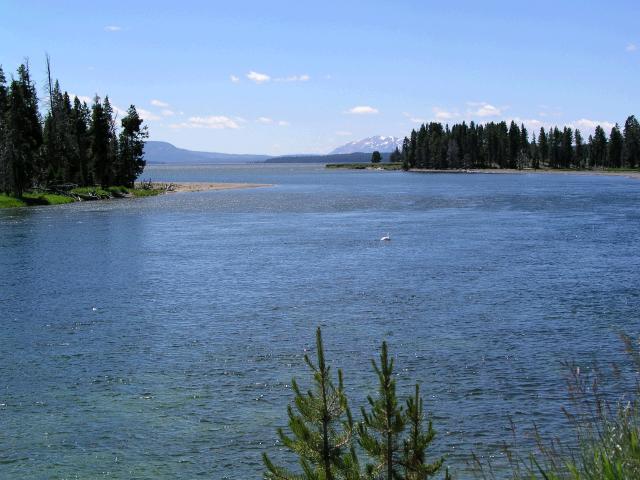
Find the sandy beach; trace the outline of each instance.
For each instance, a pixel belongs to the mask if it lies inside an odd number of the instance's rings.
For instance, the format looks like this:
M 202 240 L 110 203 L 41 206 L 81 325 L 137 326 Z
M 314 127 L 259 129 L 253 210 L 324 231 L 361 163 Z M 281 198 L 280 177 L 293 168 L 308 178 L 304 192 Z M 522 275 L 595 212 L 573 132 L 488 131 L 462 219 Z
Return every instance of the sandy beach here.
M 179 183 L 153 183 L 153 187 L 159 189 L 164 189 L 168 193 L 175 193 L 194 192 L 218 190 L 242 189 L 266 187 L 273 186 L 270 184 L 234 183 L 214 183 L 192 182 L 183 182 Z

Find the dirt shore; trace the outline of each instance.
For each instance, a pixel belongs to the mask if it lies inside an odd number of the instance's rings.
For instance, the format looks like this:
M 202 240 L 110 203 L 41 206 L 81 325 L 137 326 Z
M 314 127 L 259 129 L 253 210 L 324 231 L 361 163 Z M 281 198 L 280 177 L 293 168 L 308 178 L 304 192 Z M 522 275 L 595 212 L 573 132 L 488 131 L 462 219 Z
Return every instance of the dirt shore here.
M 217 190 L 241 189 L 265 187 L 272 186 L 269 184 L 233 183 L 212 183 L 190 182 L 181 182 L 179 183 L 154 183 L 154 188 L 164 189 L 168 189 L 168 193 L 195 192 Z

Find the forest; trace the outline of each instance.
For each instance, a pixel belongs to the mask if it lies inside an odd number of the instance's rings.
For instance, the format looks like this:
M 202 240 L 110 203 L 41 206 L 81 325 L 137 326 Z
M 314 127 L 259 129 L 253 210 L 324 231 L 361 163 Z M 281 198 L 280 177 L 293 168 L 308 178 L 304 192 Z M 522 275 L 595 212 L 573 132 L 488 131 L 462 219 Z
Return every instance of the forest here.
M 42 102 L 48 108 L 43 118 L 41 114 L 37 89 L 31 75 L 28 62 L 19 66 L 16 73 L 9 82 L 0 66 L 0 191 L 15 197 L 21 197 L 29 192 L 60 192 L 76 187 L 101 186 L 133 187 L 136 179 L 144 170 L 144 141 L 148 136 L 148 132 L 134 105 L 130 106 L 117 126 L 118 116 L 107 95 L 103 100 L 96 94 L 90 107 L 76 96 L 72 99 L 66 91 L 62 91 L 58 81 L 52 81 L 50 63 L 47 56 L 47 92 Z
M 524 124 L 519 125 L 513 121 L 508 125 L 506 121 L 481 124 L 463 122 L 452 126 L 434 122 L 423 125 L 404 139 L 401 152 L 398 148 L 391 156 L 391 162 L 402 162 L 404 169 L 482 169 L 489 168 L 512 169 L 536 169 L 540 168 L 563 169 L 634 169 L 640 167 L 640 124 L 634 115 L 627 118 L 622 128 L 616 123 L 608 135 L 600 125 L 596 126 L 594 133 L 585 139 L 579 129 L 574 129 L 569 126 L 548 128 L 541 127 L 538 133 L 530 134 Z

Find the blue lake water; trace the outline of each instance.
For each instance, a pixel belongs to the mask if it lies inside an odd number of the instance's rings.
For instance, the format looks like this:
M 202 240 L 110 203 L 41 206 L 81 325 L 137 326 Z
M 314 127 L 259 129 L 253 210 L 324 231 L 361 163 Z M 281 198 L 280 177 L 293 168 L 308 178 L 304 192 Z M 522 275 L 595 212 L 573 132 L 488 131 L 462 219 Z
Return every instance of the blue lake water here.
M 500 443 L 508 434 L 509 416 L 526 429 L 536 422 L 545 432 L 566 435 L 561 408 L 565 397 L 563 361 L 610 363 L 623 360 L 617 332 L 640 333 L 640 181 L 619 177 L 576 175 L 471 175 L 325 170 L 322 166 L 244 165 L 237 166 L 149 167 L 142 177 L 160 181 L 254 182 L 274 184 L 267 188 L 192 193 L 0 211 L 0 479 L 136 478 L 141 479 L 261 479 L 261 453 L 268 450 L 279 462 L 291 458 L 278 452 L 276 428 L 285 424 L 292 376 L 309 385 L 302 356 L 314 346 L 314 327 L 322 325 L 329 361 L 342 369 L 356 418 L 365 395 L 374 392 L 375 380 L 370 364 L 382 339 L 388 340 L 397 365 L 400 392 L 409 393 L 413 381 L 420 381 L 438 433 L 433 455 L 446 451 L 460 478 L 467 476 L 462 460 L 473 450 L 500 463 Z M 383 244 L 378 239 L 389 231 L 393 241 Z

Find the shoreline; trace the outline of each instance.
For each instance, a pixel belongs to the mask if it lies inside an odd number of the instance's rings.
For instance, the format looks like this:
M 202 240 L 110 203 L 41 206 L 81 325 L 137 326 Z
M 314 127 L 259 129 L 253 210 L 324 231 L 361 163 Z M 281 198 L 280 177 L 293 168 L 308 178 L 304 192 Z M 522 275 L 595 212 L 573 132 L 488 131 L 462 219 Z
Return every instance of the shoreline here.
M 273 186 L 272 184 L 235 183 L 223 183 L 201 182 L 191 182 L 165 183 L 153 182 L 152 184 L 153 188 L 165 188 L 165 193 L 183 193 L 209 191 L 224 190 L 244 189 L 268 187 Z
M 429 174 L 441 174 L 445 173 L 460 174 L 546 174 L 557 175 L 561 174 L 578 175 L 591 175 L 620 176 L 640 180 L 640 170 L 618 171 L 594 170 L 549 169 L 524 169 L 520 170 L 516 169 L 411 169 L 407 172 Z
M 144 198 L 154 196 L 177 193 L 192 193 L 197 192 L 242 189 L 256 188 L 274 186 L 270 184 L 230 183 L 185 182 L 175 183 L 152 182 L 140 182 L 135 184 L 135 188 L 113 187 L 104 188 L 100 187 L 83 187 L 64 193 L 41 193 L 27 192 L 21 197 L 15 197 L 0 193 L 0 209 L 19 208 L 26 208 L 38 206 L 49 206 L 83 202 L 129 198 Z

